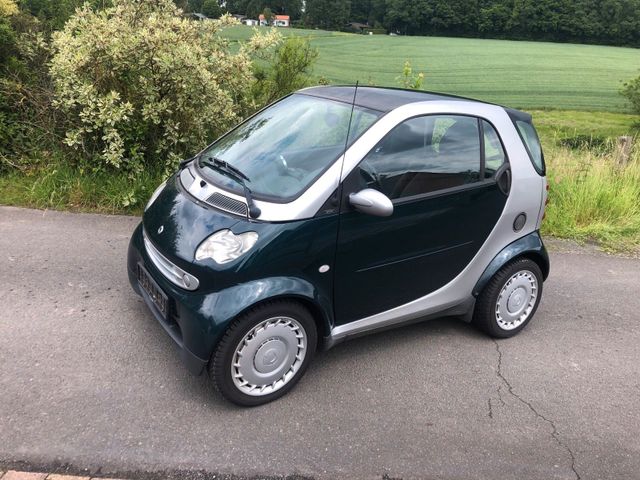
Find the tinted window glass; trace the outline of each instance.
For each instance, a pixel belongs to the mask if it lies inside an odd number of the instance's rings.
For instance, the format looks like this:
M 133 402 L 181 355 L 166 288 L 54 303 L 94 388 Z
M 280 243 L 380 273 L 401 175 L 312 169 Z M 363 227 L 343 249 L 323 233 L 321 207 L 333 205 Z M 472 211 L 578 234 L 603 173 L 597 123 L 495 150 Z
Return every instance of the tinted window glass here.
M 539 173 L 544 171 L 544 166 L 541 146 L 537 134 L 533 125 L 527 122 L 517 120 L 515 123 L 526 146 L 531 158 Z
M 355 172 L 359 177 L 363 189 L 367 187 L 377 189 L 392 199 L 403 198 L 458 186 L 478 181 L 480 168 L 480 138 L 477 119 L 463 116 L 424 116 L 408 120 L 397 126 L 365 157 Z
M 491 124 L 483 120 L 484 142 L 485 166 L 485 178 L 492 178 L 506 160 L 506 156 L 502 145 L 497 133 Z

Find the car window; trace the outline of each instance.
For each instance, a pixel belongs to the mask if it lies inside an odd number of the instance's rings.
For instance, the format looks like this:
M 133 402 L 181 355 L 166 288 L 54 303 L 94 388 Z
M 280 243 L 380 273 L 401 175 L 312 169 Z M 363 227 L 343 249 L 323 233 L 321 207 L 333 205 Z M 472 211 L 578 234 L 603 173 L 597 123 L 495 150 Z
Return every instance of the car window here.
M 391 199 L 396 199 L 418 195 L 476 182 L 479 180 L 481 159 L 480 154 L 480 138 L 477 119 L 472 117 L 448 115 L 431 115 L 413 118 L 402 123 L 389 132 L 363 160 L 355 171 L 362 188 L 373 188 L 379 190 Z
M 288 202 L 300 195 L 328 168 L 338 159 L 345 149 L 346 144 L 350 144 L 379 118 L 382 113 L 346 103 L 300 94 L 293 94 L 261 111 L 215 142 L 202 153 L 202 158 L 217 158 L 239 170 L 249 178 L 246 183 L 256 199 L 280 202 Z M 217 186 L 242 195 L 244 190 L 238 182 L 203 164 L 204 175 Z M 348 143 L 346 137 L 351 119 L 351 126 Z
M 506 160 L 506 156 L 500 139 L 496 131 L 492 125 L 486 121 L 483 120 L 484 144 L 485 166 L 485 178 L 492 178 Z
M 532 124 L 518 119 L 515 123 L 522 138 L 526 146 L 531 159 L 538 172 L 544 172 L 544 162 L 542 154 L 542 151 L 539 139 L 535 129 Z

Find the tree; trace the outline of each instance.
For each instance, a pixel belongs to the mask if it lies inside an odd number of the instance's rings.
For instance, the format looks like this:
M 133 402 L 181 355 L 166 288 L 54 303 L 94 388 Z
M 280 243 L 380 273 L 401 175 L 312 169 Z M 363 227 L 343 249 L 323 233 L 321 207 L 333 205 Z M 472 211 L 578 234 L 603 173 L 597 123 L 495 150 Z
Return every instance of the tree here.
M 70 16 L 74 14 L 75 10 L 86 2 L 83 0 L 21 0 L 20 4 L 23 9 L 39 19 L 44 25 L 44 29 L 49 32 L 61 29 Z M 93 7 L 102 7 L 106 0 L 88 0 L 89 5 Z
M 218 18 L 223 15 L 223 10 L 220 6 L 217 0 L 204 0 L 202 7 L 202 13 L 210 18 Z
M 271 25 L 273 20 L 274 16 L 270 8 L 268 7 L 267 7 L 263 10 L 262 14 L 264 17 L 264 18 L 268 25 Z
M 372 0 L 351 0 L 351 8 L 349 20 L 353 22 L 368 23 L 370 15 L 372 8 Z
M 247 6 L 249 2 L 248 0 L 226 0 L 225 6 L 230 13 L 236 14 L 240 14 L 244 15 L 246 12 Z M 194 0 L 192 1 L 198 1 Z
M 347 0 L 307 0 L 305 12 L 310 23 L 326 30 L 341 30 L 348 22 L 350 14 L 350 2 Z
M 496 1 L 490 0 L 484 2 L 480 7 L 479 11 L 478 28 L 479 33 L 485 36 L 488 35 L 503 36 L 507 33 L 506 29 L 510 18 L 510 10 L 504 1 L 498 0 Z
M 271 0 L 267 5 L 274 13 L 288 15 L 291 17 L 291 20 L 296 20 L 300 18 L 302 14 L 302 0 Z
M 180 8 L 183 8 L 185 11 L 202 13 L 203 5 L 203 0 L 182 0 L 176 1 L 176 5 Z M 186 5 L 182 5 L 183 2 Z
M 386 13 L 384 17 L 384 25 L 390 31 L 398 32 L 404 34 L 424 34 L 429 27 L 428 22 L 432 17 L 433 11 L 431 6 L 427 0 L 388 0 Z

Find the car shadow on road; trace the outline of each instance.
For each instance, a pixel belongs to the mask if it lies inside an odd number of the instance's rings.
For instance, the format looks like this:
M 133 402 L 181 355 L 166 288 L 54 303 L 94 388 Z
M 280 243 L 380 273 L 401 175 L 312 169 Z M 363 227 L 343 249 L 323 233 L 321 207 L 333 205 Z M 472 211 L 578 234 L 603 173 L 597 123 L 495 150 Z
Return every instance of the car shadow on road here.
M 398 351 L 411 351 L 428 349 L 434 345 L 452 341 L 464 344 L 490 340 L 471 325 L 457 318 L 439 318 L 398 327 L 350 339 L 337 345 L 328 351 L 318 351 L 306 375 L 305 381 L 313 383 L 314 378 L 324 378 L 330 376 L 333 370 L 347 368 L 374 357 L 384 364 L 389 364 L 392 368 L 394 362 L 403 362 Z M 216 391 L 206 372 L 199 376 L 190 375 L 179 359 L 179 350 L 150 312 L 140 298 L 132 294 L 127 300 L 139 324 L 140 335 L 135 341 L 144 354 L 159 360 L 157 374 L 171 377 L 165 381 L 176 381 L 180 383 L 179 388 L 185 396 L 192 396 L 213 409 L 224 411 L 235 411 L 240 408 L 228 402 Z

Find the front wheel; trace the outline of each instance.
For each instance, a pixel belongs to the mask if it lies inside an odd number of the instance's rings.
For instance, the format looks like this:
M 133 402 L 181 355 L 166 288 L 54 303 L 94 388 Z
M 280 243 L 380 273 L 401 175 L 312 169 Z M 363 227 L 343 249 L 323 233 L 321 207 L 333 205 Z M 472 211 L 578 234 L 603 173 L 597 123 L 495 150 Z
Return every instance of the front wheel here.
M 497 338 L 507 338 L 516 335 L 529 323 L 536 311 L 542 295 L 543 275 L 538 265 L 532 260 L 525 258 L 521 258 L 508 263 L 494 275 L 478 297 L 473 317 L 473 322 L 476 326 L 490 335 Z
M 256 406 L 272 401 L 286 394 L 301 378 L 315 353 L 317 338 L 315 322 L 309 312 L 298 303 L 289 301 L 275 301 L 257 307 L 242 315 L 231 324 L 217 346 L 209 366 L 209 372 L 217 388 L 224 397 L 238 405 L 247 406 Z

